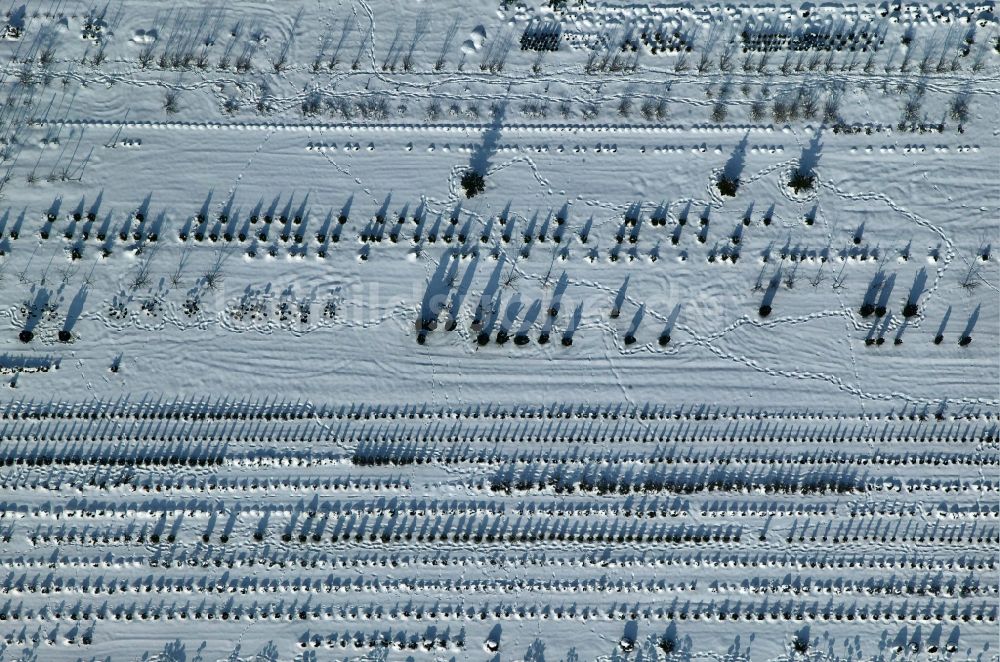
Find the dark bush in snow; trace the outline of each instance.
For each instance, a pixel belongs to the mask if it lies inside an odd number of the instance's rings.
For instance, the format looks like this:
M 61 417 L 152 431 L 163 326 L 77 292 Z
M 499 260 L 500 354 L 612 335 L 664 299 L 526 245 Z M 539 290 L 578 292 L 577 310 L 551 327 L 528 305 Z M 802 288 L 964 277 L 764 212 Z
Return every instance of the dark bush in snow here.
M 722 175 L 719 179 L 717 183 L 718 188 L 721 195 L 731 197 L 735 197 L 739 186 L 739 180 Z
M 482 175 L 472 170 L 468 170 L 462 177 L 460 182 L 465 192 L 467 198 L 471 198 L 481 193 L 485 190 L 485 182 Z

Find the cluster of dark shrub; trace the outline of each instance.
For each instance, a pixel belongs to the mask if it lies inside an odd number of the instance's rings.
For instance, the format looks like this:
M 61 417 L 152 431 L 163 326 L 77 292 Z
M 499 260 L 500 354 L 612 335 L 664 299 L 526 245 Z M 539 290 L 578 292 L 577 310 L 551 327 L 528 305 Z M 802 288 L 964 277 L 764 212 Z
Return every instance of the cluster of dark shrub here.
M 740 35 L 744 52 L 772 52 L 787 50 L 800 52 L 813 50 L 820 51 L 877 51 L 884 41 L 875 28 L 869 24 L 853 28 L 849 31 L 811 28 L 797 32 L 768 29 L 756 31 L 749 27 L 745 28 Z
M 462 176 L 460 182 L 467 198 L 471 198 L 481 193 L 485 190 L 485 181 L 483 175 L 473 170 L 468 170 Z
M 392 631 L 387 629 L 370 632 L 366 634 L 360 631 L 345 631 L 339 634 L 331 634 L 325 637 L 318 634 L 304 634 L 299 642 L 300 648 L 341 647 L 380 649 L 437 651 L 456 650 L 465 650 L 465 631 L 463 627 L 458 634 L 452 634 L 450 629 L 439 630 L 431 625 L 421 634 L 414 633 L 410 634 L 403 630 Z
M 639 35 L 640 42 L 648 48 L 651 54 L 691 52 L 693 47 L 688 38 L 678 30 L 673 30 L 662 28 L 656 29 L 649 29 L 641 31 Z
M 558 23 L 552 23 L 534 22 L 525 29 L 520 38 L 520 50 L 543 51 L 558 51 L 561 37 L 561 29 Z

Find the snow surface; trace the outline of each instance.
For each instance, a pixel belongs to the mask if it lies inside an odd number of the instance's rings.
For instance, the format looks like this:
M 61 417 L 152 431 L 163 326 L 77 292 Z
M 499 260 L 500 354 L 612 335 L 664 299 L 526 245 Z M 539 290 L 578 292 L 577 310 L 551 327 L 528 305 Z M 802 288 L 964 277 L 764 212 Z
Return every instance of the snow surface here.
M 1000 366 L 999 56 L 994 5 L 776 5 L 351 1 L 307 2 L 12 3 L 0 47 L 0 290 L 3 294 L 0 371 L 9 390 L 1 403 L 0 660 L 498 659 L 502 660 L 883 658 L 997 659 Z M 484 175 L 485 191 L 468 199 L 460 181 L 470 169 Z M 813 175 L 811 188 L 793 190 L 794 172 Z M 721 195 L 720 177 L 739 181 L 735 196 Z

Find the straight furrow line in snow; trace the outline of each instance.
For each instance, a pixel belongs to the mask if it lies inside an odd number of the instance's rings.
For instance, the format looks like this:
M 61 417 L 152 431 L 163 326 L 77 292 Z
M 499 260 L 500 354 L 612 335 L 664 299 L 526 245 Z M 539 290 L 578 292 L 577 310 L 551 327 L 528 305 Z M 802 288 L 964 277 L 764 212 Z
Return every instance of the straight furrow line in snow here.
M 225 122 L 163 121 L 120 121 L 89 119 L 46 120 L 38 119 L 29 122 L 30 126 L 37 128 L 63 127 L 147 129 L 168 130 L 223 130 L 289 132 L 349 132 L 424 133 L 473 133 L 480 134 L 495 128 L 489 124 L 474 123 L 434 124 L 403 123 L 399 124 L 357 123 Z M 769 125 L 715 125 L 699 124 L 677 125 L 605 124 L 507 124 L 500 127 L 499 131 L 504 134 L 517 133 L 566 133 L 577 134 L 600 133 L 650 134 L 708 133 L 717 134 L 775 133 L 781 130 Z

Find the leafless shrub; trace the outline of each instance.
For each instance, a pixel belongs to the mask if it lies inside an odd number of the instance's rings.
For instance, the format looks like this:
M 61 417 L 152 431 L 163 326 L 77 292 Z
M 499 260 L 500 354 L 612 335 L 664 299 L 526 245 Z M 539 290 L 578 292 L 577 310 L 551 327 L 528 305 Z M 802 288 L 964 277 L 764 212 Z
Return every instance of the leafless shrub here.
M 541 73 L 543 64 L 544 56 L 545 52 L 543 51 L 538 52 L 534 61 L 532 65 L 532 72 L 537 75 Z
M 138 269 L 129 282 L 128 286 L 131 291 L 135 292 L 147 286 L 150 281 L 148 261 L 140 265 Z
M 918 95 L 912 95 L 905 103 L 903 108 L 901 121 L 910 124 L 916 123 L 920 121 L 920 113 L 922 106 L 922 98 Z
M 300 109 L 303 117 L 314 117 L 319 114 L 323 105 L 323 98 L 321 94 L 317 92 L 312 92 L 302 101 Z
M 361 117 L 368 120 L 383 121 L 387 119 L 389 115 L 389 108 L 387 100 L 382 95 L 372 97 L 368 97 L 357 103 L 358 112 Z
M 784 99 L 776 98 L 773 103 L 772 108 L 772 117 L 774 122 L 779 123 L 786 123 L 789 119 L 789 109 L 788 104 Z
M 163 108 L 168 115 L 176 114 L 179 110 L 179 93 L 174 90 L 170 90 L 165 94 Z
M 824 123 L 833 124 L 840 120 L 839 110 L 840 108 L 840 98 L 839 94 L 831 94 L 827 99 L 824 105 L 823 116 Z
M 928 74 L 932 70 L 931 61 L 933 58 L 933 47 L 931 46 L 926 49 L 922 58 L 918 66 L 919 71 L 923 74 Z
M 797 270 L 800 263 L 796 263 L 793 267 L 786 272 L 783 282 L 787 289 L 793 289 L 797 279 Z
M 966 93 L 961 93 L 952 99 L 949 109 L 949 114 L 951 118 L 960 124 L 964 124 L 968 121 L 969 115 L 970 95 Z
M 253 47 L 248 45 L 237 59 L 236 66 L 236 71 L 239 73 L 248 73 L 252 68 Z
M 547 117 L 549 111 L 547 102 L 537 101 L 530 101 L 525 103 L 521 107 L 522 113 L 527 117 L 534 119 L 542 119 Z
M 455 18 L 446 32 L 442 47 L 434 66 L 434 71 L 441 71 L 445 66 L 447 53 L 450 49 L 458 30 L 459 22 L 458 18 Z
M 342 97 L 327 100 L 327 105 L 331 113 L 338 112 L 345 121 L 349 121 L 353 119 L 355 115 L 353 104 L 349 100 Z
M 981 72 L 985 65 L 987 50 L 985 43 L 978 48 L 971 69 L 975 73 Z M 1000 52 L 1000 39 L 999 37 L 997 42 L 998 46 L 998 52 Z
M 910 63 L 912 56 L 912 49 L 905 49 L 903 59 L 899 67 L 899 71 L 902 73 L 907 73 L 910 68 Z M 890 64 L 891 63 L 887 62 L 886 67 L 887 73 L 890 69 Z
M 140 50 L 138 58 L 140 69 L 147 69 L 153 59 L 154 51 L 154 44 L 150 44 L 145 46 Z
M 202 280 L 205 288 L 211 291 L 218 291 L 221 286 L 224 279 L 224 275 L 221 269 L 221 266 L 217 264 L 209 271 L 204 275 Z
M 35 78 L 31 63 L 24 63 L 18 71 L 18 82 L 23 86 L 29 88 L 33 87 L 35 84 Z M 15 100 L 13 96 L 7 98 L 9 102 L 13 102 Z
M 960 286 L 971 294 L 980 284 L 981 277 L 979 264 L 978 266 L 974 258 L 969 264 L 969 268 L 961 278 L 959 282 Z
M 720 70 L 727 73 L 732 71 L 733 66 L 734 50 L 732 47 L 728 47 L 720 53 L 719 66 Z
M 825 264 L 821 264 L 815 275 L 809 280 L 811 286 L 815 288 L 819 286 L 825 279 L 824 272 L 824 268 Z
M 180 52 L 182 51 L 176 51 L 171 58 L 171 66 L 175 69 L 180 69 L 185 70 L 189 69 L 194 58 L 192 54 L 188 51 Z
M 274 98 L 269 87 L 265 84 L 261 84 L 260 94 L 255 105 L 257 112 L 262 115 L 268 115 L 274 112 Z
M 804 118 L 811 119 L 815 117 L 818 111 L 818 99 L 814 91 L 810 90 L 807 90 L 802 92 L 800 96 L 801 100 L 801 113 Z
M 184 267 L 186 266 L 186 257 L 182 256 L 177 267 L 170 275 L 168 279 L 172 286 L 176 287 L 182 284 L 183 280 Z
M 708 49 L 702 53 L 696 66 L 697 73 L 703 74 L 707 73 L 711 67 L 711 53 Z
M 39 62 L 42 67 L 48 67 L 54 62 L 55 54 L 55 48 L 49 45 L 43 48 L 39 56 Z
M 354 70 L 358 70 L 360 67 L 360 60 L 366 49 L 368 44 L 368 36 L 366 33 L 363 37 L 358 49 L 352 62 L 351 69 Z
M 791 72 L 793 67 L 792 62 L 792 53 L 790 52 L 786 54 L 786 55 L 780 67 L 780 70 L 783 75 L 787 75 Z
M 667 104 L 666 100 L 662 98 L 654 99 L 649 98 L 644 101 L 640 111 L 643 117 L 648 121 L 661 120 L 665 118 L 667 114 Z
M 629 117 L 631 113 L 633 105 L 631 91 L 626 90 L 621 97 L 617 110 L 618 116 L 625 118 Z
M 442 110 L 440 101 L 434 98 L 427 106 L 425 113 L 425 118 L 429 121 L 438 121 L 441 116 Z

